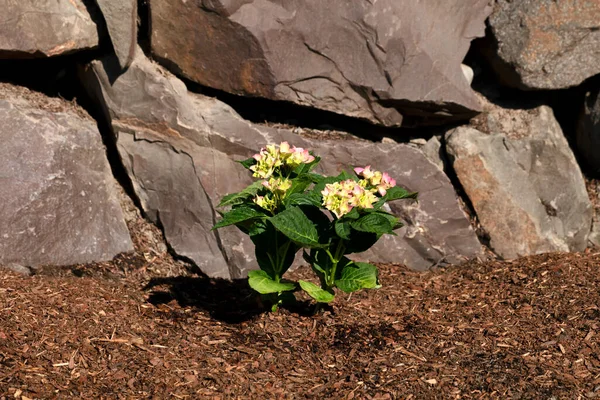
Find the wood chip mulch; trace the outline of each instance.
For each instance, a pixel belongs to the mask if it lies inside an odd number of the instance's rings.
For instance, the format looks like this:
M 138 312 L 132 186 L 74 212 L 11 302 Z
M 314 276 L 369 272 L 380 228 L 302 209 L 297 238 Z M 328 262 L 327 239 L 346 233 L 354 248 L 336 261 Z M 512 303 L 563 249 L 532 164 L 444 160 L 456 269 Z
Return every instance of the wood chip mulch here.
M 381 265 L 382 289 L 338 297 L 333 307 L 315 312 L 311 305 L 265 314 L 244 282 L 215 281 L 195 275 L 163 276 L 146 273 L 151 262 L 121 258 L 120 271 L 109 276 L 84 267 L 54 275 L 21 276 L 10 272 L 0 272 L 0 399 L 34 399 L 71 398 L 102 399 L 171 398 L 175 399 L 224 398 L 283 399 L 289 398 L 402 399 L 456 398 L 567 399 L 600 397 L 600 295 L 600 253 L 592 251 L 579 254 L 554 254 L 529 257 L 510 262 L 473 263 L 425 273 L 412 272 L 395 265 Z M 295 272 L 296 277 L 311 275 L 303 270 Z

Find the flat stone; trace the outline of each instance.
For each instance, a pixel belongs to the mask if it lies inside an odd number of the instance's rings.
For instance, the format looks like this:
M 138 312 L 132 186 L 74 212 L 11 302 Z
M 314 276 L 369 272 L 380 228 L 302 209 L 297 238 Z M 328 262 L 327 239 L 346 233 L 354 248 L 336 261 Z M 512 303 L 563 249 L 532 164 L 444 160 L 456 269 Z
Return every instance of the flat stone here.
M 0 193 L 0 250 L 0 264 L 16 264 L 34 267 L 45 265 L 66 265 L 109 260 L 119 253 L 134 250 L 119 203 L 116 185 L 109 166 L 102 141 L 95 122 L 82 111 L 62 100 L 54 99 L 6 84 L 0 84 L 0 160 L 0 181 L 2 189 Z
M 3 268 L 7 269 L 15 273 L 26 276 L 30 276 L 33 275 L 33 271 L 29 267 L 25 266 L 15 263 L 10 263 L 7 265 L 3 266 Z
M 484 21 L 491 11 L 488 0 L 431 0 L 424 2 L 400 2 L 392 0 L 362 1 L 328 0 L 267 1 L 263 0 L 228 1 L 218 0 L 200 2 L 188 1 L 150 0 L 151 46 L 154 57 L 174 72 L 203 85 L 244 96 L 256 96 L 285 101 L 359 118 L 387 126 L 443 123 L 452 120 L 468 119 L 481 108 L 460 65 L 473 39 L 484 35 Z
M 560 1 L 546 0 L 496 0 L 493 13 L 489 19 L 491 36 L 496 48 L 495 51 L 485 52 L 502 79 L 510 85 L 524 89 L 558 89 L 576 86 L 588 78 L 600 73 L 600 0 L 564 0 Z
M 313 150 L 324 158 L 321 171 L 336 175 L 343 168 L 370 163 L 391 173 L 401 185 L 421 192 L 421 202 L 397 201 L 391 208 L 407 221 L 407 226 L 398 232 L 399 236 L 386 238 L 373 251 L 361 257 L 383 262 L 404 262 L 411 268 L 424 269 L 438 263 L 455 262 L 481 255 L 481 248 L 450 182 L 443 172 L 419 150 L 407 145 L 374 143 L 356 140 L 334 141 L 318 141 L 301 137 L 285 129 L 276 129 L 247 122 L 227 105 L 215 99 L 188 92 L 181 81 L 147 58 L 138 50 L 135 60 L 126 72 L 116 77 L 104 68 L 109 62 L 93 62 L 83 78 L 90 90 L 108 111 L 120 155 L 147 216 L 162 225 L 166 240 L 176 253 L 191 260 L 210 276 L 226 278 L 241 278 L 257 267 L 253 246 L 249 239 L 234 227 L 213 231 L 209 230 L 217 219 L 214 207 L 225 194 L 239 191 L 253 181 L 249 173 L 235 161 L 251 157 L 262 145 L 284 141 Z
M 592 216 L 592 208 L 587 193 L 583 176 L 572 152 L 550 108 L 544 106 L 529 110 L 508 110 L 494 106 L 487 111 L 487 134 L 469 127 L 460 127 L 448 132 L 446 139 L 446 148 L 457 176 L 476 213 L 483 228 L 489 234 L 491 248 L 497 254 L 506 259 L 552 251 L 580 251 L 586 247 Z
M 56 0 L 50 1 L 28 0 L 9 0 L 2 3 L 0 15 L 0 58 L 16 58 L 49 57 L 97 47 L 99 43 L 97 27 L 83 1 L 79 0 Z
M 456 193 L 450 181 L 443 171 L 420 150 L 404 144 L 389 145 L 352 141 L 313 143 L 314 152 L 323 158 L 321 171 L 332 176 L 342 169 L 349 171 L 355 166 L 371 165 L 375 168 L 387 172 L 396 179 L 398 185 L 419 194 L 419 201 L 401 200 L 389 203 L 391 211 L 405 222 L 405 226 L 395 232 L 398 236 L 386 235 L 371 249 L 364 253 L 353 255 L 354 259 L 375 262 L 390 262 L 401 263 L 417 270 L 425 270 L 434 265 L 443 264 L 456 264 L 482 255 L 482 247 L 478 240 L 467 216 L 460 206 Z
M 137 45 L 137 0 L 95 0 L 104 18 L 110 39 L 121 68 L 125 69 L 131 64 Z

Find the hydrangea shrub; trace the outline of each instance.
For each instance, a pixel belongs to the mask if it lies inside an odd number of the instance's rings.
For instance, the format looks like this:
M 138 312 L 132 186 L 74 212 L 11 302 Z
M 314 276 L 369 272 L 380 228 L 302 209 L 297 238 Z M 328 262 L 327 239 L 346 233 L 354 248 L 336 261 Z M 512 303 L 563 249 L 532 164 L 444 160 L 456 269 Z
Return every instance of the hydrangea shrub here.
M 388 201 L 410 198 L 416 199 L 417 195 L 397 186 L 395 180 L 386 173 L 374 170 L 369 166 L 354 168 L 354 175 L 343 171 L 337 177 L 325 176 L 312 172 L 321 159 L 305 149 L 291 146 L 286 141 L 278 145 L 270 144 L 251 158 L 240 162 L 245 168 L 250 170 L 256 181 L 240 192 L 226 195 L 218 205 L 222 218 L 213 229 L 234 225 L 249 236 L 254 244 L 256 257 L 260 270 L 250 271 L 248 279 L 250 285 L 255 291 L 272 299 L 273 310 L 286 299 L 292 299 L 294 291 L 303 290 L 319 303 L 328 303 L 334 300 L 334 287 L 348 294 L 361 289 L 380 288 L 377 268 L 372 264 L 352 261 L 348 255 L 365 251 L 375 244 L 383 234 L 395 235 L 394 230 L 402 226 L 398 218 L 383 209 Z M 320 285 L 305 281 L 294 282 L 283 278 L 301 249 L 305 261 L 309 263 L 319 280 Z

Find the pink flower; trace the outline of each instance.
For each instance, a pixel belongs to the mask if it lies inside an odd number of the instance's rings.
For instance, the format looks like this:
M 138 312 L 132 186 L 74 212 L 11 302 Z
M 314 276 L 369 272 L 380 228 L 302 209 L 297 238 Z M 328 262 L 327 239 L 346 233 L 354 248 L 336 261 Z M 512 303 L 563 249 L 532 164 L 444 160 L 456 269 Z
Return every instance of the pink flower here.
M 371 179 L 373 176 L 375 172 L 371 170 L 371 166 L 369 165 L 367 165 L 367 166 L 363 168 L 359 167 L 354 169 L 355 173 L 359 176 L 361 176 L 365 178 L 366 179 Z
M 384 172 L 381 179 L 381 184 L 377 185 L 377 189 L 381 196 L 385 196 L 387 192 L 387 189 L 391 188 L 396 186 L 396 180 L 390 177 L 390 175 L 386 172 Z

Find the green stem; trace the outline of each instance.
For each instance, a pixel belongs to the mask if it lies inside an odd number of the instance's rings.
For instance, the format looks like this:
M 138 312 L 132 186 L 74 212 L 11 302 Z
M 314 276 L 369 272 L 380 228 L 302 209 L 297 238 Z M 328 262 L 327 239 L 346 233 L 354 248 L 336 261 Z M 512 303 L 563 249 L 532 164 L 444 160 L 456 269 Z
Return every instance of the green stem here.
M 326 251 L 330 258 L 332 262 L 332 267 L 329 275 L 326 279 L 327 286 L 325 289 L 331 292 L 334 285 L 337 267 L 343 255 L 345 248 L 343 244 L 343 240 L 340 240 L 337 245 L 334 257 L 328 249 Z
M 291 242 L 290 240 L 287 240 L 284 246 L 283 256 L 279 259 L 278 271 L 278 275 L 282 270 L 283 268 L 283 264 L 285 261 Z M 279 250 L 278 253 L 279 255 Z
M 278 248 L 278 235 L 276 232 L 275 237 L 275 262 L 273 262 L 273 258 L 269 255 L 269 259 L 271 260 L 271 263 L 273 270 L 275 276 L 274 277 L 276 282 L 280 282 L 280 269 L 279 271 L 280 264 Z

